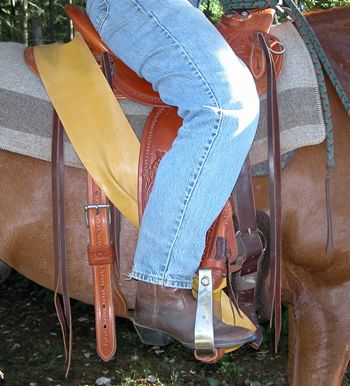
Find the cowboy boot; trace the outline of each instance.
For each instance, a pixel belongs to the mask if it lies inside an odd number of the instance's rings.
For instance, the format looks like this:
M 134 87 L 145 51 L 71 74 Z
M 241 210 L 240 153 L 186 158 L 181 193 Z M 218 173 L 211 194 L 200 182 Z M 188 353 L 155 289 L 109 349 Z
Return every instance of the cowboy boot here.
M 176 340 L 187 348 L 191 349 L 195 349 L 194 339 L 195 321 L 197 301 L 193 296 L 191 290 L 185 289 L 167 287 L 139 281 L 137 291 L 134 319 L 134 325 L 140 337 L 142 343 L 149 345 L 165 346 Z M 246 343 L 256 339 L 255 334 L 250 330 L 243 327 L 229 325 L 225 324 L 214 316 L 214 344 L 216 348 L 220 348 L 229 347 Z

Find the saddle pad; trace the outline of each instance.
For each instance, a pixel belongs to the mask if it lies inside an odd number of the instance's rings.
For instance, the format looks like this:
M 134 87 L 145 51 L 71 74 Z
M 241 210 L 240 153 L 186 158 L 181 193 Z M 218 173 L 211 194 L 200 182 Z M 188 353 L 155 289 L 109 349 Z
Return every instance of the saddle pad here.
M 48 161 L 51 161 L 52 106 L 40 79 L 29 69 L 24 60 L 23 53 L 25 46 L 18 43 L 0 43 L 0 148 L 9 151 Z M 284 153 L 302 146 L 317 144 L 323 141 L 325 137 L 325 132 L 317 83 L 310 57 L 302 40 L 291 22 L 272 27 L 271 33 L 280 39 L 286 47 L 285 62 L 281 77 L 278 83 L 281 129 L 281 152 Z M 266 95 L 260 96 L 261 104 L 261 112 L 258 131 L 250 153 L 252 165 L 267 160 L 266 115 Z M 120 100 L 120 104 L 139 140 L 141 139 L 143 127 L 152 108 L 127 100 Z M 75 167 L 83 167 L 82 163 L 66 137 L 65 150 L 65 161 L 67 165 Z
M 319 144 L 325 139 L 326 133 L 323 117 L 317 81 L 313 65 L 305 44 L 297 31 L 291 22 L 271 26 L 270 33 L 276 36 L 284 45 L 286 49 L 284 65 L 281 76 L 277 84 L 281 135 L 281 155 L 304 146 Z M 261 111 L 257 133 L 254 142 L 250 151 L 250 160 L 252 165 L 254 165 L 267 160 L 268 151 L 267 138 L 267 122 L 266 109 L 267 104 L 266 93 L 260 97 L 260 107 Z
M 12 42 L 0 43 L 0 148 L 15 153 L 51 162 L 51 146 L 53 109 L 52 105 L 40 78 L 28 67 L 24 60 L 24 45 Z M 152 107 L 139 104 L 130 100 L 120 100 L 119 103 L 139 140 L 142 136 L 142 131 Z M 83 164 L 76 153 L 67 136 L 65 142 L 65 164 L 74 167 L 83 168 Z

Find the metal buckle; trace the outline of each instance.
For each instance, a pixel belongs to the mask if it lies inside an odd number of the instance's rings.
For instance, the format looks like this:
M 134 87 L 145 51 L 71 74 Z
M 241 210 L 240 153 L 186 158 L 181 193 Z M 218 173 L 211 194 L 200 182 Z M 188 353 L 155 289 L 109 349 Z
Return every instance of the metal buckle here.
M 279 41 L 277 41 L 278 45 L 281 47 L 281 51 L 277 51 L 273 50 L 269 45 L 268 48 L 272 53 L 279 55 L 279 54 L 283 54 L 286 50 L 285 46 Z
M 195 327 L 195 346 L 196 354 L 201 357 L 210 357 L 215 355 L 215 353 L 213 323 L 213 286 L 212 273 L 211 269 L 200 269 L 198 273 L 198 290 L 197 305 Z
M 97 216 L 99 213 L 99 209 L 103 208 L 107 209 L 108 213 L 108 222 L 110 227 L 112 222 L 110 206 L 109 204 L 94 204 L 92 205 L 87 205 L 84 207 L 85 211 L 85 215 L 86 225 L 88 229 L 89 227 L 89 223 L 88 210 L 93 209 L 95 208 Z

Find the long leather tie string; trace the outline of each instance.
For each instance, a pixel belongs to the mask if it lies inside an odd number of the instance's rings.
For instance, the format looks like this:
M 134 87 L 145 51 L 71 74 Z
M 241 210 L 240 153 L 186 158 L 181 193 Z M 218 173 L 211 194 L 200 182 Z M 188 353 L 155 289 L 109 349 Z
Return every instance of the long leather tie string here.
M 270 203 L 271 225 L 271 248 L 270 259 L 271 269 L 270 292 L 270 323 L 272 323 L 273 315 L 275 309 L 275 347 L 276 353 L 280 335 L 281 327 L 281 287 L 280 283 L 281 267 L 282 242 L 281 219 L 281 174 L 280 151 L 280 138 L 277 93 L 277 83 L 274 68 L 274 64 L 271 58 L 271 55 L 264 38 L 262 34 L 258 32 L 258 37 L 266 57 L 267 65 L 267 90 L 268 110 L 267 114 L 268 126 L 269 171 L 270 187 Z
M 62 332 L 67 364 L 65 376 L 67 378 L 71 363 L 72 347 L 72 322 L 70 305 L 68 287 L 66 259 L 66 243 L 64 190 L 64 130 L 61 122 L 58 117 L 56 111 L 54 111 L 53 123 L 52 146 L 52 196 L 53 230 L 54 266 L 54 302 L 59 322 Z M 63 310 L 58 294 L 60 279 L 62 283 Z

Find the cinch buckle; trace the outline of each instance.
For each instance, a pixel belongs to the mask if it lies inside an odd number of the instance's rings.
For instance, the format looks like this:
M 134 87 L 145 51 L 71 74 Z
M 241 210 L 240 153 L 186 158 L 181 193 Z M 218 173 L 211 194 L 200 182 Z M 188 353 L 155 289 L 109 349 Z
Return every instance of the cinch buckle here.
M 99 214 L 99 210 L 100 208 L 104 208 L 107 209 L 108 213 L 108 222 L 110 227 L 112 223 L 112 222 L 110 206 L 109 204 L 94 204 L 92 205 L 87 205 L 84 207 L 85 211 L 85 215 L 86 225 L 88 229 L 89 227 L 89 222 L 88 211 L 91 209 L 95 209 L 97 215 Z

